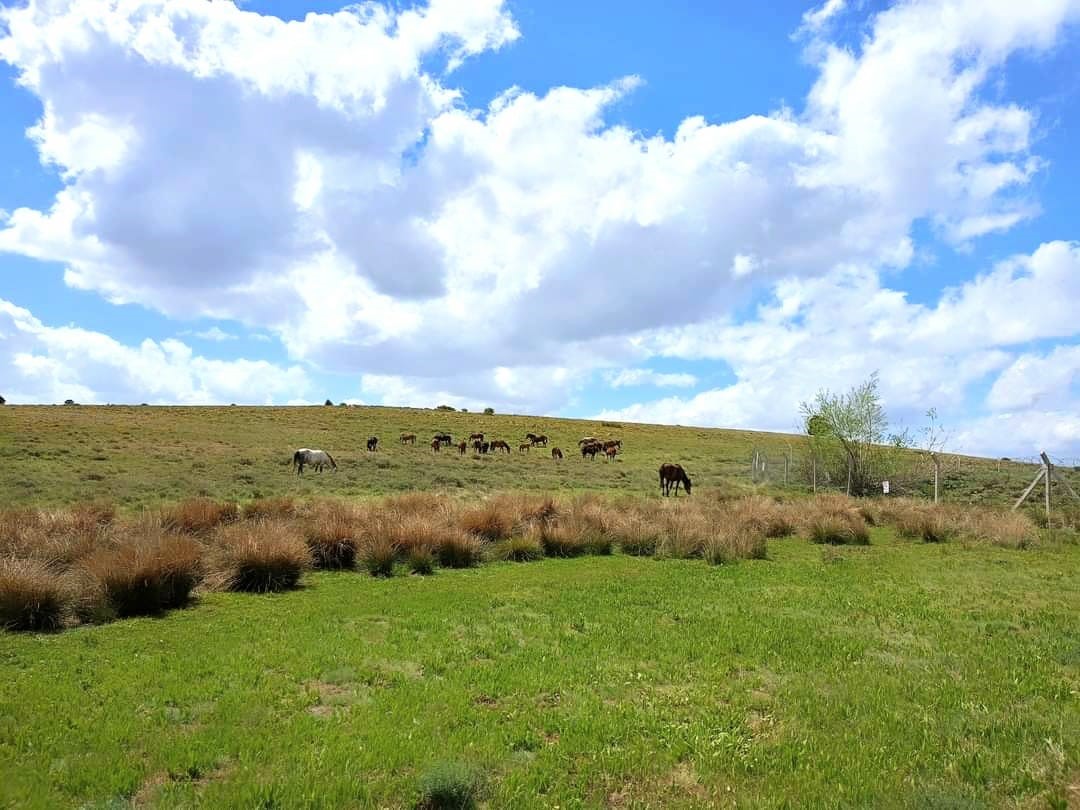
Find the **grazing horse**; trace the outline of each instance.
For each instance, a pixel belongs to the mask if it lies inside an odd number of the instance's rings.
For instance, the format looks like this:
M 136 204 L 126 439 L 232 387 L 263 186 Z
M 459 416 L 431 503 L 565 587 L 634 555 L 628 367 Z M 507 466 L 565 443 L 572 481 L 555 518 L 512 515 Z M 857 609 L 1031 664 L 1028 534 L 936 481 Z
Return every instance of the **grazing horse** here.
M 604 451 L 606 451 L 610 448 L 614 447 L 621 451 L 621 440 L 611 440 L 603 442 Z
M 589 456 L 590 459 L 594 459 L 597 453 L 602 451 L 602 446 L 598 441 L 593 443 L 587 444 L 581 447 L 582 458 Z
M 605 448 L 604 451 L 608 461 L 612 461 L 615 459 L 618 452 L 618 448 L 613 445 Z
M 482 452 L 482 448 L 483 442 L 480 440 L 476 440 L 472 442 L 472 446 L 475 452 L 478 454 Z
M 560 448 L 554 447 L 551 451 L 551 455 L 553 460 L 558 461 L 563 459 L 563 454 Z
M 458 445 L 459 454 L 463 455 L 467 453 L 468 444 L 466 441 L 462 440 Z
M 511 451 L 509 444 L 503 440 L 493 440 L 490 444 L 490 448 L 492 452 L 499 450 L 505 450 L 505 452 L 509 454 Z
M 532 438 L 533 445 L 538 446 L 547 446 L 548 442 L 548 436 L 541 434 Z
M 330 454 L 324 450 L 314 449 L 303 448 L 296 450 L 293 456 L 293 464 L 297 470 L 297 475 L 302 475 L 304 466 L 310 465 L 320 473 L 323 471 L 324 467 L 329 466 L 334 470 L 338 469 L 336 463 Z
M 524 452 L 529 452 L 532 446 L 530 442 L 527 442 L 519 444 L 519 453 Z
M 484 433 L 480 432 L 475 433 L 471 433 L 469 437 L 469 441 L 477 440 L 482 441 L 484 440 Z
M 377 437 L 369 437 L 366 442 L 367 450 L 372 452 L 377 451 L 378 439 Z
M 667 496 L 670 494 L 673 487 L 676 498 L 678 493 L 680 483 L 684 485 L 687 495 L 691 494 L 691 481 L 689 477 L 681 466 L 677 464 L 665 463 L 659 469 L 659 475 L 662 495 Z
M 578 441 L 578 446 L 583 446 L 589 444 L 596 443 L 599 441 L 596 437 L 588 436 L 589 437 L 584 437 Z
M 484 454 L 488 454 L 490 447 L 490 443 L 486 441 L 481 442 L 481 447 L 480 452 Z
M 526 442 L 527 441 L 534 444 L 536 439 L 538 438 L 538 434 L 530 432 L 525 435 Z
M 439 442 L 448 446 L 452 444 L 452 438 L 450 434 L 442 433 L 434 435 L 434 440 L 439 441 Z
M 402 445 L 409 444 L 415 444 L 416 440 L 416 434 L 412 433 L 402 433 L 400 437 L 400 441 Z
M 441 446 L 442 448 L 442 443 L 439 438 L 434 438 L 431 443 L 431 447 L 434 453 L 440 452 Z

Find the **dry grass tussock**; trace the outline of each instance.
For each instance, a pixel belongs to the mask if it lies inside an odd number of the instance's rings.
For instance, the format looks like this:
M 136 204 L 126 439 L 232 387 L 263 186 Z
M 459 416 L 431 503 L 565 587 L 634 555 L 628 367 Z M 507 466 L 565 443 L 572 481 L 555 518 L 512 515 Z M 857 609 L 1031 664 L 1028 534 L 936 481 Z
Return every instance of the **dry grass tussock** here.
M 241 516 L 238 504 L 231 502 L 223 502 L 201 497 L 188 499 L 164 508 L 161 514 L 161 523 L 165 528 L 196 535 L 206 535 L 220 525 L 236 521 Z
M 296 587 L 304 571 L 312 565 L 312 555 L 298 528 L 291 521 L 255 520 L 221 526 L 214 536 L 207 557 L 210 583 L 213 587 L 237 591 L 260 592 L 279 591 Z
M 26 631 L 49 631 L 59 629 L 64 623 L 72 606 L 72 591 L 65 579 L 40 561 L 27 558 L 5 557 L 0 559 L 0 627 L 7 630 Z
M 192 537 L 168 530 L 147 516 L 137 525 L 124 530 L 78 562 L 79 581 L 83 583 L 81 612 L 121 617 L 152 614 L 185 605 L 202 575 L 202 546 Z
M 270 591 L 296 587 L 307 568 L 346 569 L 361 566 L 372 575 L 393 576 L 400 565 L 417 574 L 478 565 L 486 559 L 515 561 L 614 553 L 671 558 L 701 558 L 716 564 L 765 557 L 768 539 L 798 533 L 815 542 L 832 545 L 869 543 L 868 525 L 894 526 L 899 535 L 928 542 L 957 541 L 1023 549 L 1038 541 L 1038 528 L 1025 514 L 951 505 L 943 507 L 901 498 L 856 500 L 835 494 L 785 502 L 735 490 L 721 497 L 705 492 L 687 499 L 640 499 L 585 495 L 570 497 L 509 493 L 469 502 L 438 493 L 413 492 L 374 501 L 259 499 L 243 506 L 199 497 L 134 517 L 119 516 L 108 503 L 79 504 L 67 510 L 0 510 L 0 626 L 19 629 L 49 629 L 79 621 L 103 621 L 184 606 L 195 588 Z

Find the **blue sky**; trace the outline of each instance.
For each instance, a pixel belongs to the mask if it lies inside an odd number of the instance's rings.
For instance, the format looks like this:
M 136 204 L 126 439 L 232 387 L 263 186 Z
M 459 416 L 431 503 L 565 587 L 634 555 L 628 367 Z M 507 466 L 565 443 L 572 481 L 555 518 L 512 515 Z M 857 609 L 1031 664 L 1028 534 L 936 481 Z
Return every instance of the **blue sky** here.
M 73 1 L 0 5 L 0 391 L 9 401 L 312 402 L 436 405 L 730 427 L 794 429 L 800 404 L 821 388 L 844 389 L 877 370 L 894 421 L 917 428 L 927 408 L 938 408 L 956 450 L 991 454 L 1080 456 L 1080 265 L 1075 198 L 1080 182 L 1080 0 L 914 0 L 907 2 L 672 3 L 648 8 L 631 4 L 463 0 L 345 9 L 340 2 L 144 0 L 138 12 Z

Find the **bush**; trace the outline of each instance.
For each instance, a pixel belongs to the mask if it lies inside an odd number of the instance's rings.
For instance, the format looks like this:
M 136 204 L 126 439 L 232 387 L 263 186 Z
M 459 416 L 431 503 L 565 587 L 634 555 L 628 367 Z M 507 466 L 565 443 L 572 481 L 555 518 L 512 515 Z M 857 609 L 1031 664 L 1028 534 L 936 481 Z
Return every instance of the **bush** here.
M 541 559 L 544 553 L 539 530 L 534 529 L 525 534 L 512 537 L 498 544 L 494 550 L 495 558 L 506 561 L 526 562 Z
M 820 544 L 825 543 L 835 545 L 864 545 L 869 543 L 869 534 L 865 522 L 857 513 L 853 515 L 844 513 L 821 513 L 810 519 L 808 526 L 809 539 L 813 542 Z
M 357 529 L 351 514 L 343 508 L 337 508 L 316 513 L 305 525 L 305 538 L 312 555 L 315 567 L 325 569 L 348 569 L 354 567 L 357 554 Z
M 200 580 L 202 547 L 192 538 L 163 531 L 160 527 L 145 523 L 111 547 L 99 549 L 80 562 L 80 567 L 96 584 L 94 590 L 110 613 L 119 617 L 155 614 L 167 609 L 182 607 L 189 601 L 191 592 Z
M 738 499 L 728 504 L 730 519 L 737 525 L 758 531 L 768 538 L 776 538 L 788 536 L 795 532 L 795 521 L 789 507 L 770 498 L 758 495 L 754 495 Z
M 495 411 L 492 407 L 485 407 L 483 411 L 484 415 L 494 415 Z
M 419 784 L 420 797 L 417 806 L 426 810 L 466 810 L 475 806 L 479 785 L 478 777 L 472 769 L 461 763 L 448 762 L 434 765 L 421 776 Z
M 504 504 L 496 501 L 492 501 L 466 510 L 460 516 L 458 522 L 462 529 L 484 540 L 492 542 L 500 540 L 510 536 L 513 531 L 515 522 L 513 514 L 506 510 Z
M 546 556 L 567 558 L 580 556 L 588 553 L 588 546 L 577 527 L 557 524 L 540 528 L 540 538 L 543 551 Z
M 221 502 L 208 498 L 191 498 L 162 510 L 161 522 L 165 528 L 197 535 L 206 535 L 219 525 L 237 520 L 240 514 L 238 504 L 230 502 Z
M 387 537 L 378 537 L 370 540 L 365 547 L 363 560 L 365 568 L 373 576 L 391 577 L 393 575 L 394 567 L 399 551 L 398 545 Z
M 222 526 L 214 537 L 215 547 L 211 556 L 215 584 L 233 591 L 256 592 L 280 591 L 296 587 L 303 573 L 312 563 L 311 554 L 304 540 L 293 526 L 282 521 L 258 520 Z
M 436 551 L 440 565 L 447 568 L 465 568 L 475 566 L 481 562 L 483 555 L 483 545 L 478 539 L 463 532 L 457 532 L 450 530 L 442 537 Z
M 410 549 L 407 555 L 407 562 L 410 569 L 414 574 L 423 575 L 429 575 L 434 573 L 435 563 L 435 556 L 431 548 L 427 547 L 418 546 Z
M 1005 548 L 1026 549 L 1038 540 L 1038 529 L 1029 516 L 1020 512 L 1000 512 L 992 510 L 980 510 L 971 514 L 963 532 L 964 538 Z
M 767 550 L 767 536 L 764 530 L 758 526 L 744 524 L 726 527 L 704 542 L 703 557 L 711 564 L 724 564 L 740 559 L 765 559 Z
M 244 505 L 243 510 L 243 516 L 247 519 L 288 518 L 294 517 L 298 512 L 298 506 L 294 498 L 290 496 L 279 496 L 275 497 L 259 498 Z
M 40 561 L 7 557 L 0 560 L 0 627 L 8 630 L 31 631 L 48 631 L 60 629 L 68 612 L 71 599 L 70 592 L 62 578 Z
M 714 521 L 710 521 L 702 509 L 693 505 L 671 505 L 658 514 L 663 532 L 661 542 L 657 550 L 659 554 L 665 557 L 681 559 L 701 558 L 708 543 L 720 526 Z

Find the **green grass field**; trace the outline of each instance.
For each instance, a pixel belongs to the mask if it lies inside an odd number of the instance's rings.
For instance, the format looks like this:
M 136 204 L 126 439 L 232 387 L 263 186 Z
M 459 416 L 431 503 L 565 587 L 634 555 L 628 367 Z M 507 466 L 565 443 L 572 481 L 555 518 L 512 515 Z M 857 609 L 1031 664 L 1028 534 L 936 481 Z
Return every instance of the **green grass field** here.
M 507 563 L 381 580 L 356 571 L 310 573 L 298 591 L 269 595 L 205 592 L 188 609 L 50 634 L 0 632 L 0 807 L 416 807 L 426 775 L 446 762 L 474 775 L 483 807 L 745 807 L 1078 808 L 1080 794 L 1080 547 L 1069 533 L 1050 535 L 1024 551 L 966 542 L 919 544 L 877 527 L 867 547 L 818 547 L 799 537 L 768 540 L 768 559 L 713 566 L 702 561 L 606 556 Z M 783 435 L 375 408 L 158 408 L 0 407 L 0 492 L 4 505 L 58 506 L 91 499 L 110 499 L 131 511 L 199 494 L 240 499 L 279 494 L 361 497 L 410 489 L 445 489 L 471 498 L 493 490 L 609 490 L 655 496 L 657 464 L 681 460 L 695 478 L 695 499 L 750 488 L 748 459 L 755 446 L 777 454 L 799 439 Z M 511 456 L 477 458 L 395 444 L 402 430 L 427 439 L 437 429 L 458 435 L 479 429 L 514 443 Z M 623 438 L 626 452 L 613 464 L 569 454 L 559 466 L 543 450 L 518 455 L 515 442 L 528 430 L 544 432 L 567 451 L 589 432 Z M 1004 502 L 1010 495 L 997 462 L 964 458 L 945 492 L 954 499 Z M 342 465 L 338 474 L 291 475 L 289 451 L 300 445 L 327 447 Z M 362 449 L 372 433 L 387 445 L 376 455 Z
M 16 806 L 395 807 L 412 806 L 422 772 L 442 760 L 460 761 L 480 775 L 488 807 L 693 807 L 714 805 L 827 807 L 1074 807 L 1080 798 L 1080 554 L 1075 546 L 1024 553 L 901 543 L 878 531 L 869 547 L 825 551 L 796 538 L 771 542 L 770 560 L 721 567 L 620 556 L 510 564 L 384 581 L 353 573 L 318 573 L 302 591 L 274 596 L 211 594 L 195 609 L 48 636 L 0 636 L 0 800 Z

